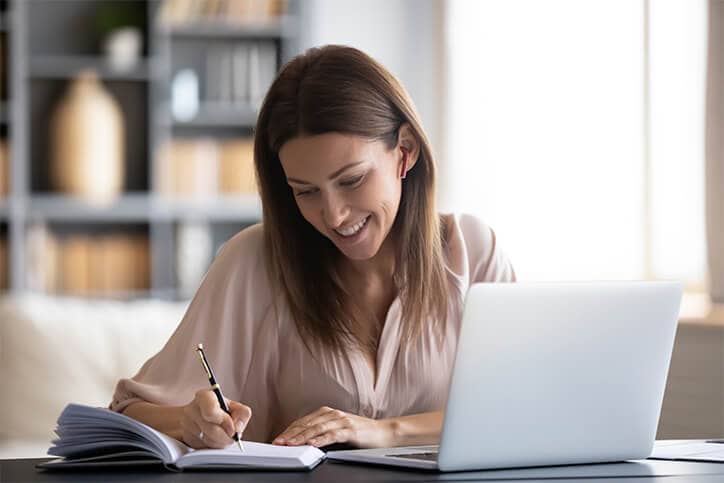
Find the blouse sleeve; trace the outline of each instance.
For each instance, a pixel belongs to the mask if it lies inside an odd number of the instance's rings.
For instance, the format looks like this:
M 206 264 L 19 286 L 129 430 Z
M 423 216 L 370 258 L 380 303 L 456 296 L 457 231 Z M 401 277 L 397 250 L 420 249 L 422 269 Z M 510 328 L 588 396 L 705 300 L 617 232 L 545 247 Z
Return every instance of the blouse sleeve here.
M 516 276 L 512 264 L 503 250 L 499 245 L 494 231 L 486 224 L 474 216 L 462 213 L 459 217 L 459 225 L 465 241 L 470 279 L 468 283 L 489 282 L 516 282 Z
M 278 327 L 273 313 L 268 280 L 263 262 L 261 225 L 256 225 L 238 233 L 223 246 L 212 263 L 178 327 L 160 351 L 148 360 L 132 378 L 121 379 L 116 386 L 110 408 L 121 413 L 129 404 L 140 401 L 173 406 L 184 405 L 192 400 L 196 391 L 210 386 L 195 349 L 199 343 L 203 344 L 206 355 L 227 398 L 249 405 L 252 409 L 252 417 L 243 435 L 245 440 L 265 441 L 269 439 L 275 398 L 274 386 L 277 364 Z

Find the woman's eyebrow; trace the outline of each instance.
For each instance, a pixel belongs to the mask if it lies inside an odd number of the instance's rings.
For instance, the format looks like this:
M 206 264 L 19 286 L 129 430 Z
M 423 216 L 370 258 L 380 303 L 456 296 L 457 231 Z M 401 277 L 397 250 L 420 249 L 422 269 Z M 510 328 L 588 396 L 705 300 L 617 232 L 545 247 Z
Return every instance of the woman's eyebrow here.
M 334 179 L 340 175 L 345 171 L 366 161 L 362 160 L 348 164 L 336 171 L 331 174 L 328 178 L 330 180 Z M 297 184 L 308 185 L 312 185 L 309 182 L 293 178 L 287 178 L 287 182 L 292 182 Z

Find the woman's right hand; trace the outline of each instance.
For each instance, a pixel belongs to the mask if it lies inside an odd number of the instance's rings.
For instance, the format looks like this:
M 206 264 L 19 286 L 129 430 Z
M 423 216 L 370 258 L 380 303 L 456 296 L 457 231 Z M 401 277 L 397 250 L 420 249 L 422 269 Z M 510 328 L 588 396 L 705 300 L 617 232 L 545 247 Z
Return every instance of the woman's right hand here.
M 215 394 L 212 389 L 203 389 L 196 392 L 193 400 L 183 407 L 183 413 L 181 421 L 183 440 L 186 445 L 195 449 L 206 448 L 222 449 L 234 443 L 233 436 L 234 432 L 238 432 L 240 438 L 252 415 L 251 408 L 239 402 L 225 399 L 231 414 L 230 416 L 222 410 Z

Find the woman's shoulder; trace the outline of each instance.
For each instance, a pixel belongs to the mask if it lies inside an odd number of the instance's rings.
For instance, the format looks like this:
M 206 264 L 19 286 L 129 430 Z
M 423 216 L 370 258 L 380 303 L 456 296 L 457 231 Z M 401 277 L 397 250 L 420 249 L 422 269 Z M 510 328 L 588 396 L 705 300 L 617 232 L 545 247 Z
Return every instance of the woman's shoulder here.
M 459 213 L 440 213 L 441 220 L 445 227 L 445 239 L 448 245 L 453 245 L 456 243 L 460 243 L 464 244 L 466 248 L 479 248 L 490 247 L 495 238 L 495 234 L 491 227 L 477 216 L 469 213 L 457 212 Z
M 468 279 L 469 283 L 488 281 L 514 281 L 515 277 L 512 265 L 498 241 L 495 231 L 485 222 L 477 216 L 469 213 L 441 213 L 440 217 L 445 227 L 445 244 L 446 254 L 450 268 L 460 276 Z
M 200 313 L 207 318 L 209 313 L 214 314 L 214 319 L 235 326 L 241 312 L 246 327 L 251 330 L 257 325 L 263 322 L 272 304 L 273 291 L 267 273 L 264 254 L 263 231 L 261 224 L 255 224 L 241 230 L 226 241 L 219 249 L 191 303 L 190 313 Z
M 440 217 L 447 223 L 450 223 L 455 225 L 466 231 L 475 230 L 473 231 L 487 230 L 489 229 L 489 225 L 476 215 L 465 212 L 451 212 L 447 213 L 440 213 Z
M 236 283 L 253 284 L 260 290 L 268 287 L 264 257 L 264 248 L 263 227 L 261 223 L 257 223 L 241 230 L 231 237 L 218 249 L 211 269 L 208 275 L 212 275 L 216 278 L 223 279 L 225 283 Z
M 224 251 L 231 251 L 236 253 L 243 252 L 248 253 L 250 252 L 255 253 L 263 251 L 263 223 L 256 223 L 242 229 L 226 241 L 219 249 L 219 255 Z

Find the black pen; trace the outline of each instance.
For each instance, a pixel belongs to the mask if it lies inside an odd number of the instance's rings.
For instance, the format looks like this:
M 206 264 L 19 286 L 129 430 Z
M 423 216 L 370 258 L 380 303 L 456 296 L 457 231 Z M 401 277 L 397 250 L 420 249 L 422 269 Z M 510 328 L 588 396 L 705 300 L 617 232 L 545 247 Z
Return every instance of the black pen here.
M 226 403 L 219 384 L 216 381 L 211 368 L 207 360 L 203 350 L 203 345 L 199 343 L 196 350 L 198 353 L 202 364 L 208 376 L 209 381 L 221 407 L 224 412 L 231 416 L 230 411 Z M 243 453 L 244 449 L 240 438 L 237 431 L 233 434 L 233 438 Z

